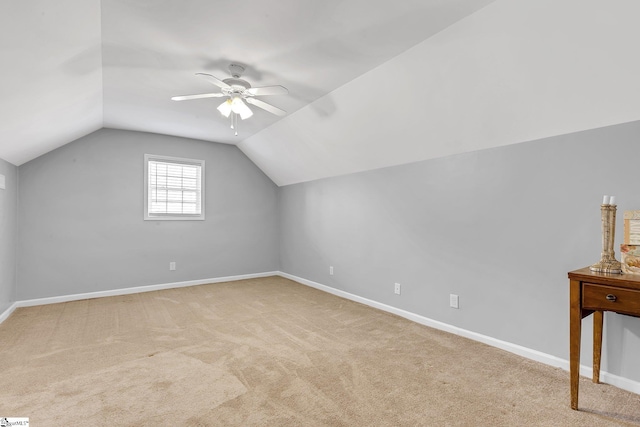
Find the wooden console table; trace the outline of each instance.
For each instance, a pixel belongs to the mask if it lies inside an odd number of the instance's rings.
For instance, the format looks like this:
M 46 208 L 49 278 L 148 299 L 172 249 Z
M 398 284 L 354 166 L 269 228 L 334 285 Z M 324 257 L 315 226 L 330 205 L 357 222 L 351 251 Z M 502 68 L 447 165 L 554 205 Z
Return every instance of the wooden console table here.
M 610 311 L 640 317 L 640 275 L 618 274 L 608 274 L 591 272 L 588 267 L 567 273 L 570 280 L 570 372 L 571 394 L 571 409 L 578 410 L 578 402 L 581 336 L 581 322 L 583 318 L 593 313 L 594 317 L 593 338 L 593 383 L 599 383 L 602 341 L 603 311 Z

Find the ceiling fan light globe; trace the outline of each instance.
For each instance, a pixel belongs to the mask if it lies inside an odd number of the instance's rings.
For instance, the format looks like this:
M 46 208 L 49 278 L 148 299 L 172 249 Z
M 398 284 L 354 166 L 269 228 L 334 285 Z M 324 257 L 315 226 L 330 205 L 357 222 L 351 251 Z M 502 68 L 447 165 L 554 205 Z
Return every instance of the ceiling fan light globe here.
M 240 116 L 242 120 L 251 117 L 253 113 L 250 108 L 246 105 L 240 97 L 234 97 L 232 101 L 231 100 L 231 105 L 232 111 Z
M 230 103 L 232 111 L 237 114 L 240 114 L 243 108 L 241 108 L 245 105 L 244 103 L 240 97 L 234 96 L 236 97 L 233 97 Z
M 252 116 L 253 114 L 252 110 L 250 109 L 245 105 L 245 108 L 247 108 L 240 113 L 239 114 L 242 120 L 244 120 Z
M 232 111 L 232 104 L 230 99 L 227 99 L 227 100 L 218 106 L 217 108 L 224 117 L 229 117 L 229 116 Z

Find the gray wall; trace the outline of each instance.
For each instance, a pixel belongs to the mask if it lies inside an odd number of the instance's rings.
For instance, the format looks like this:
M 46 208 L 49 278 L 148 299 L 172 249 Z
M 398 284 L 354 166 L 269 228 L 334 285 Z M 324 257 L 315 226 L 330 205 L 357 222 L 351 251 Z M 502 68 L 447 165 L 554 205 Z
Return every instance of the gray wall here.
M 53 151 L 19 167 L 19 223 L 17 300 L 22 300 L 175 282 L 272 271 L 279 269 L 277 205 L 277 187 L 235 146 L 146 133 L 103 129 Z M 143 221 L 143 157 L 145 153 L 206 160 L 206 221 Z M 177 261 L 177 271 L 169 271 L 169 261 Z
M 289 186 L 280 188 L 281 265 L 282 271 L 452 325 L 563 358 L 568 360 L 568 271 L 599 261 L 601 248 L 600 209 L 603 194 L 618 196 L 618 229 L 615 247 L 619 249 L 623 210 L 640 209 L 640 196 L 636 174 L 640 151 L 638 122 L 510 146 Z M 640 320 L 607 313 L 603 368 L 614 374 L 640 381 L 640 365 L 636 363 L 640 348 Z M 585 321 L 583 363 L 589 364 L 590 324 Z M 449 308 L 449 293 L 460 295 L 460 310 Z M 394 281 L 402 285 L 402 295 L 393 295 Z M 335 275 L 329 276 L 329 264 L 335 267 Z
M 0 189 L 0 315 L 16 300 L 15 293 L 16 286 L 15 274 L 17 215 L 17 167 L 1 159 L 0 160 L 0 174 L 5 175 L 5 183 L 6 189 Z

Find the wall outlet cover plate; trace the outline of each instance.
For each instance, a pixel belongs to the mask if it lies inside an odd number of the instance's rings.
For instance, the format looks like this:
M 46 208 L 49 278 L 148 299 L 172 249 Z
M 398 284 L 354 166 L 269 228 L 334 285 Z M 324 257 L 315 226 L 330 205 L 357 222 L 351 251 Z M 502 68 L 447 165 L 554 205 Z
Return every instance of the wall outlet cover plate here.
M 459 296 L 454 294 L 450 294 L 450 307 L 453 308 L 459 308 Z

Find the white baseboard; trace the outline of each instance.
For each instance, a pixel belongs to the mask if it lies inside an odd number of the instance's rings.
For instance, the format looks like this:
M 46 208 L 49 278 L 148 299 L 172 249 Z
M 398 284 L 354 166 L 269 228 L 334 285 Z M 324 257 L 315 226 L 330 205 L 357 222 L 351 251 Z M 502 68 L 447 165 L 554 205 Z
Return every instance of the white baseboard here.
M 177 282 L 118 289 L 60 296 L 17 301 L 7 310 L 0 316 L 0 323 L 7 318 L 16 307 L 25 307 L 65 302 L 87 299 L 130 294 L 154 291 L 159 290 L 192 286 L 215 283 L 234 281 L 272 276 L 279 275 L 279 272 L 267 272 L 241 275 Z
M 7 319 L 16 308 L 33 306 L 103 297 L 122 295 L 168 289 L 265 277 L 277 275 L 337 296 L 367 305 L 394 314 L 423 325 L 464 337 L 492 346 L 547 365 L 560 368 L 569 371 L 569 361 L 545 353 L 457 327 L 388 305 L 283 272 L 274 271 L 260 273 L 212 278 L 135 287 L 53 297 L 16 301 L 10 307 L 0 314 L 0 323 Z M 640 395 L 640 382 L 635 381 L 603 371 L 600 376 L 601 381 Z M 581 365 L 580 374 L 591 378 L 593 370 L 590 366 Z
M 640 395 L 640 382 L 635 381 L 630 379 L 612 374 L 605 371 L 601 371 L 600 378 L 600 382 L 612 385 L 621 389 L 635 393 Z M 591 377 L 592 369 L 581 365 L 581 375 Z M 583 372 L 588 371 L 589 373 L 588 375 Z
M 4 312 L 0 313 L 0 324 L 9 317 L 12 313 L 17 307 L 17 303 L 14 302 L 14 303 L 7 308 Z
M 550 366 L 557 367 L 569 371 L 569 361 L 535 350 L 464 329 L 438 321 L 410 312 L 321 284 L 283 272 L 277 272 L 280 276 L 317 289 L 397 315 L 420 324 L 467 338 L 480 342 Z M 602 371 L 600 377 L 600 381 L 640 395 L 640 382 L 635 381 Z M 593 368 L 581 364 L 580 374 L 587 377 L 592 377 Z

